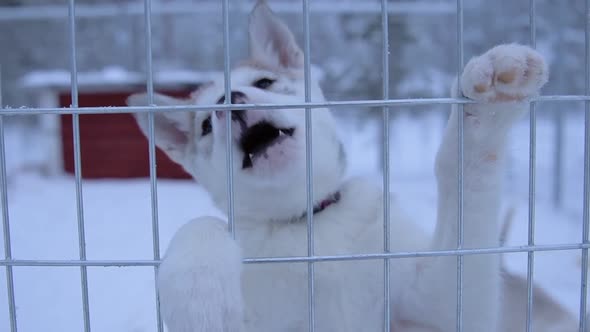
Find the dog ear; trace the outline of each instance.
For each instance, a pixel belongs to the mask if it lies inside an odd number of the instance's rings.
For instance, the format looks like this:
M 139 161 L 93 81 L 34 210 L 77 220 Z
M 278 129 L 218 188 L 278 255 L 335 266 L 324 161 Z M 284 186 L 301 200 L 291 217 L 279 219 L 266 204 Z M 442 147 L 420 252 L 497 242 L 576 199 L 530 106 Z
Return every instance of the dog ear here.
M 250 14 L 249 21 L 250 55 L 253 59 L 274 67 L 281 67 L 293 69 L 301 69 L 303 66 L 304 56 L 293 35 L 289 29 L 270 9 L 264 1 L 259 1 Z
M 180 164 L 182 163 L 189 140 L 189 136 L 191 129 L 192 114 L 189 112 L 173 112 L 165 111 L 154 113 L 154 135 L 156 145 L 166 153 L 171 159 Z M 189 99 L 184 100 L 158 94 L 154 94 L 153 100 L 155 105 L 162 106 L 187 105 L 191 103 Z M 129 96 L 126 102 L 128 106 L 148 106 L 148 97 L 146 93 L 140 93 Z M 145 136 L 148 137 L 149 124 L 148 113 L 135 113 L 133 114 L 140 129 Z

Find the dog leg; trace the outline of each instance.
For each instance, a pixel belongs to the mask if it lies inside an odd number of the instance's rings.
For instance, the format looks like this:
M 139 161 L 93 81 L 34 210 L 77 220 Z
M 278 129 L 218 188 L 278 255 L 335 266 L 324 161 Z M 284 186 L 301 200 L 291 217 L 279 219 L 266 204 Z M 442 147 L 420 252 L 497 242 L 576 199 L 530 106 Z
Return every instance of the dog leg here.
M 472 59 L 466 66 L 461 78 L 462 94 L 480 103 L 465 105 L 462 113 L 454 106 L 436 161 L 436 172 L 438 188 L 438 202 L 437 223 L 431 246 L 432 249 L 452 249 L 457 247 L 458 227 L 458 117 L 462 117 L 464 128 L 463 190 L 464 248 L 498 247 L 500 234 L 499 213 L 503 158 L 507 133 L 511 126 L 528 108 L 527 98 L 536 95 L 547 79 L 547 69 L 541 56 L 529 47 L 514 44 L 497 46 L 481 56 Z M 410 321 L 417 322 L 427 330 L 454 331 L 456 326 L 457 257 L 438 257 L 423 260 L 416 265 L 414 284 L 403 299 L 411 302 L 412 317 L 408 317 Z M 500 255 L 477 255 L 464 257 L 463 284 L 463 326 L 465 332 L 478 332 L 497 331 L 499 318 L 500 288 Z
M 191 332 L 200 331 L 223 332 L 237 332 L 243 330 L 243 307 L 241 289 L 241 252 L 236 242 L 228 234 L 225 222 L 213 217 L 203 217 L 189 222 L 179 229 L 173 238 L 159 269 L 157 280 L 163 318 L 170 332 Z

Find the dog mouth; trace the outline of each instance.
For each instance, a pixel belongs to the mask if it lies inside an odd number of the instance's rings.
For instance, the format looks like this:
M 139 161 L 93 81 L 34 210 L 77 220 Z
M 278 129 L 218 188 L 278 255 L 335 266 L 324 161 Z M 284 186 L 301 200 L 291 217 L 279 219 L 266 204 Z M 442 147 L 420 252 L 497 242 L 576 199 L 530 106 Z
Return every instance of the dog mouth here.
M 239 143 L 244 155 L 242 165 L 242 169 L 252 168 L 255 160 L 260 157 L 266 155 L 267 150 L 271 147 L 280 143 L 289 138 L 293 137 L 295 130 L 293 127 L 278 127 L 269 121 L 263 120 L 246 129 L 242 134 Z

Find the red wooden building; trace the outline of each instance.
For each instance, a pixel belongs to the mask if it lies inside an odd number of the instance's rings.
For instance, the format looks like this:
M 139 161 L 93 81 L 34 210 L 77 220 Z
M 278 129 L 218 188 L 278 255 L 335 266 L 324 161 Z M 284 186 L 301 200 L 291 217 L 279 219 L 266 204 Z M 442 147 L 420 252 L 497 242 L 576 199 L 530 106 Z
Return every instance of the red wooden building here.
M 80 116 L 80 133 L 82 176 L 86 178 L 133 178 L 149 176 L 148 142 L 137 126 L 131 114 L 88 114 Z M 132 93 L 145 90 L 144 80 L 137 74 L 126 72 L 120 69 L 109 69 L 101 72 L 78 74 L 79 100 L 79 107 L 106 106 L 125 106 L 125 100 Z M 48 150 L 47 161 L 54 172 L 74 173 L 73 127 L 71 115 L 47 115 L 42 118 L 42 128 L 48 133 Z M 23 80 L 23 87 L 35 94 L 38 107 L 69 107 L 71 103 L 69 72 L 37 72 L 27 75 Z M 211 73 L 180 72 L 160 72 L 155 77 L 156 90 L 171 95 L 186 96 L 197 86 L 208 79 Z M 191 178 L 181 167 L 173 162 L 158 148 L 156 153 L 157 165 L 157 177 L 162 178 Z

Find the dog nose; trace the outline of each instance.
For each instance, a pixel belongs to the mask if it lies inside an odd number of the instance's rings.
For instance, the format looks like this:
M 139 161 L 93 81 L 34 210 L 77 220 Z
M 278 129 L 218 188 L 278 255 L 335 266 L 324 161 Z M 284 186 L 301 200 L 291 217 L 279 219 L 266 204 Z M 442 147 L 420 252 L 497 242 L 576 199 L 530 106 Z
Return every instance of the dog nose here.
M 246 104 L 247 98 L 245 94 L 239 91 L 231 91 L 231 104 Z M 245 123 L 244 121 L 245 111 L 241 110 L 232 110 L 232 120 L 237 121 L 241 123 Z M 216 116 L 221 119 L 223 117 L 225 112 L 219 111 L 215 111 Z M 225 104 L 225 95 L 218 100 L 217 104 Z
M 240 123 L 245 123 L 246 111 L 244 110 L 232 110 L 231 113 L 231 117 L 233 121 L 236 121 Z M 217 110 L 215 113 L 216 117 L 220 119 L 223 119 L 226 111 L 222 111 Z
M 231 94 L 231 104 L 246 104 L 246 100 L 247 98 L 245 94 L 239 91 L 232 91 Z M 224 95 L 220 97 L 220 98 L 217 102 L 217 104 L 224 104 L 225 102 L 225 95 Z

